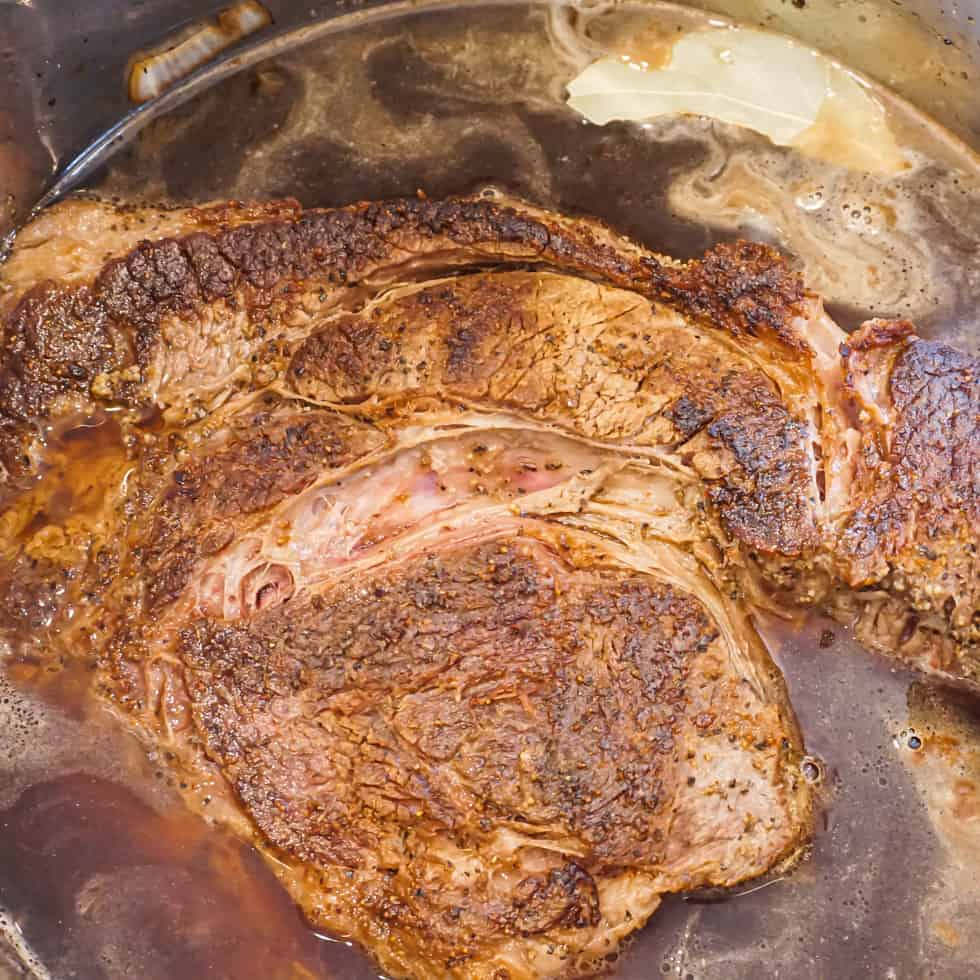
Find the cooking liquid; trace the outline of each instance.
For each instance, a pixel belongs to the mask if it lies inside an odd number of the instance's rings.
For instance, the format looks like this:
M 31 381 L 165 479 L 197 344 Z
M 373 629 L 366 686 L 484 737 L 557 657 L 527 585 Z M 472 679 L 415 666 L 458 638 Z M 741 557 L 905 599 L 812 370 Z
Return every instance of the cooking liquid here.
M 689 258 L 717 242 L 745 236 L 775 242 L 791 255 L 846 329 L 873 315 L 910 317 L 922 332 L 975 352 L 980 344 L 972 313 L 980 289 L 980 167 L 970 150 L 883 90 L 874 90 L 909 168 L 885 177 L 849 170 L 833 117 L 824 120 L 816 151 L 775 145 L 752 131 L 697 117 L 662 117 L 643 123 L 589 124 L 564 104 L 564 86 L 592 60 L 611 53 L 662 66 L 676 36 L 721 23 L 701 12 L 656 4 L 591 10 L 513 6 L 418 12 L 357 27 L 247 68 L 151 124 L 132 145 L 109 160 L 90 189 L 129 200 L 176 202 L 290 195 L 312 207 L 424 191 L 434 198 L 491 183 L 558 209 L 597 215 L 658 251 Z M 975 705 L 860 649 L 839 626 L 815 619 L 802 627 L 769 621 L 760 625 L 787 679 L 818 782 L 819 812 L 812 853 L 794 869 L 725 893 L 671 898 L 610 968 L 620 977 L 741 978 L 800 976 L 967 977 L 975 970 L 980 892 L 980 734 Z M 315 934 L 302 922 L 255 851 L 185 809 L 168 765 L 111 723 L 77 667 L 38 685 L 45 659 L 30 656 L 29 644 L 11 657 L 0 694 L 0 908 L 20 959 L 39 976 L 132 977 L 374 977 L 377 969 L 346 944 Z M 50 475 L 70 489 L 42 493 L 46 522 L 66 520 L 91 460 L 86 441 L 125 474 L 124 452 L 113 453 L 111 420 L 53 441 Z

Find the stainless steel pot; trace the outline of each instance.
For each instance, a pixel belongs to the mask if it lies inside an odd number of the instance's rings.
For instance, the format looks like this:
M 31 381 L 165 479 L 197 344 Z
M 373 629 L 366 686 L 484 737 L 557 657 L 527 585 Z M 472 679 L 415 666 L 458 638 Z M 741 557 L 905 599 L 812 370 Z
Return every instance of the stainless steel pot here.
M 234 195 L 294 195 L 311 205 L 413 192 L 448 193 L 491 179 L 561 207 L 599 213 L 655 247 L 685 255 L 704 249 L 721 232 L 669 214 L 658 183 L 682 164 L 675 152 L 622 156 L 623 129 L 597 135 L 584 150 L 577 133 L 511 95 L 452 90 L 432 79 L 416 38 L 437 36 L 450 19 L 470 18 L 476 30 L 501 30 L 516 8 L 496 3 L 267 1 L 273 24 L 233 46 L 152 102 L 134 107 L 127 94 L 127 73 L 137 53 L 156 47 L 227 5 L 228 1 L 0 0 L 0 236 L 24 220 L 36 204 L 80 187 L 128 196 L 187 200 Z M 668 902 L 616 968 L 623 978 L 877 977 L 899 979 L 976 977 L 980 952 L 980 815 L 964 803 L 980 781 L 980 716 L 975 705 L 867 655 L 829 623 L 815 621 L 799 632 L 763 624 L 788 680 L 809 748 L 825 762 L 822 817 L 811 856 L 792 872 L 724 896 L 696 895 Z M 180 813 L 163 764 L 75 705 L 44 703 L 0 683 L 0 937 L 1 975 L 48 977 L 372 977 L 375 971 L 354 950 L 306 930 L 262 864 L 247 849 Z M 980 153 L 980 0 L 947 5 L 938 0 L 716 0 L 693 6 L 800 38 L 897 92 Z M 976 280 L 967 278 L 957 306 L 925 318 L 925 330 L 976 348 Z M 360 81 L 374 88 L 379 108 L 363 128 L 350 103 L 364 96 L 342 73 L 370 50 L 371 65 Z M 385 146 L 408 132 L 399 119 L 430 135 L 430 146 Z M 962 263 L 980 265 L 978 237 L 962 236 Z M 917 752 L 925 733 L 950 748 L 946 756 Z M 878 310 L 834 310 L 844 322 Z M 377 45 L 386 32 L 403 35 L 396 44 Z

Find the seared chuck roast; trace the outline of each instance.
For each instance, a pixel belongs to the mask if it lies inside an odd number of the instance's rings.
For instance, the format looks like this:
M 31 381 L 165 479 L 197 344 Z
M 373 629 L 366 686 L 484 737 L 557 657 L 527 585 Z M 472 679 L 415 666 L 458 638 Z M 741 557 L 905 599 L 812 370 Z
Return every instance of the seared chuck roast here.
M 92 658 L 101 694 L 150 741 L 165 746 L 190 787 L 207 782 L 213 810 L 265 852 L 312 922 L 362 942 L 393 975 L 507 978 L 574 975 L 592 970 L 652 914 L 663 893 L 738 883 L 797 857 L 809 833 L 811 799 L 799 772 L 802 747 L 780 678 L 751 627 L 751 610 L 819 606 L 854 624 L 868 645 L 957 682 L 980 687 L 978 363 L 895 322 L 872 322 L 848 339 L 774 250 L 745 242 L 720 247 L 686 265 L 649 253 L 594 222 L 558 216 L 493 193 L 439 203 L 421 199 L 305 213 L 292 203 L 155 211 L 74 200 L 50 210 L 22 232 L 3 271 L 0 455 L 6 474 L 0 617 L 13 654 Z

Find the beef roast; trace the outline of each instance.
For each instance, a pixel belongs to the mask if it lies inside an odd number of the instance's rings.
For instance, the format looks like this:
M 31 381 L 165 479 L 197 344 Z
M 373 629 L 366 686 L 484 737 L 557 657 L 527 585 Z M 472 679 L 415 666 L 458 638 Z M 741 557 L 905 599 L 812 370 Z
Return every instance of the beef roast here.
M 820 606 L 854 625 L 867 644 L 957 683 L 980 687 L 978 363 L 895 322 L 873 321 L 846 338 L 775 250 L 748 242 L 721 246 L 685 265 L 647 252 L 593 221 L 563 217 L 493 193 L 450 201 L 409 200 L 306 213 L 290 202 L 152 211 L 78 200 L 58 205 L 22 231 L 3 270 L 0 457 L 5 470 L 0 619 L 13 655 L 92 660 L 98 689 L 116 713 L 171 756 L 193 806 L 203 806 L 261 847 L 311 921 L 359 941 L 394 975 L 516 978 L 582 974 L 603 963 L 669 892 L 734 884 L 795 859 L 809 835 L 811 800 L 800 770 L 802 746 L 780 677 L 752 629 L 751 610 Z

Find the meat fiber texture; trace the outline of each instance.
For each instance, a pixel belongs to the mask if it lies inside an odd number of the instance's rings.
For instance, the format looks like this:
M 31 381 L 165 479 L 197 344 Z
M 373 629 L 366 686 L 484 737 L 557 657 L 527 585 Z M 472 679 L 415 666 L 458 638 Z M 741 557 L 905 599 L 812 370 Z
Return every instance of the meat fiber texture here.
M 955 683 L 980 688 L 978 363 L 896 321 L 872 321 L 847 338 L 774 249 L 746 242 L 719 246 L 689 264 L 652 254 L 590 219 L 564 217 L 493 192 L 435 203 L 423 198 L 305 212 L 292 202 L 152 210 L 75 199 L 52 208 L 20 233 L 2 275 L 0 621 L 11 656 L 90 660 L 98 694 L 181 772 L 190 806 L 206 784 L 212 813 L 258 845 L 313 923 L 361 943 L 388 973 L 402 977 L 517 978 L 583 975 L 606 963 L 670 892 L 733 885 L 796 861 L 810 834 L 811 797 L 800 771 L 803 747 L 781 678 L 752 628 L 752 612 L 820 607 L 854 626 L 868 646 Z M 70 451 L 85 427 L 114 434 L 98 453 Z

